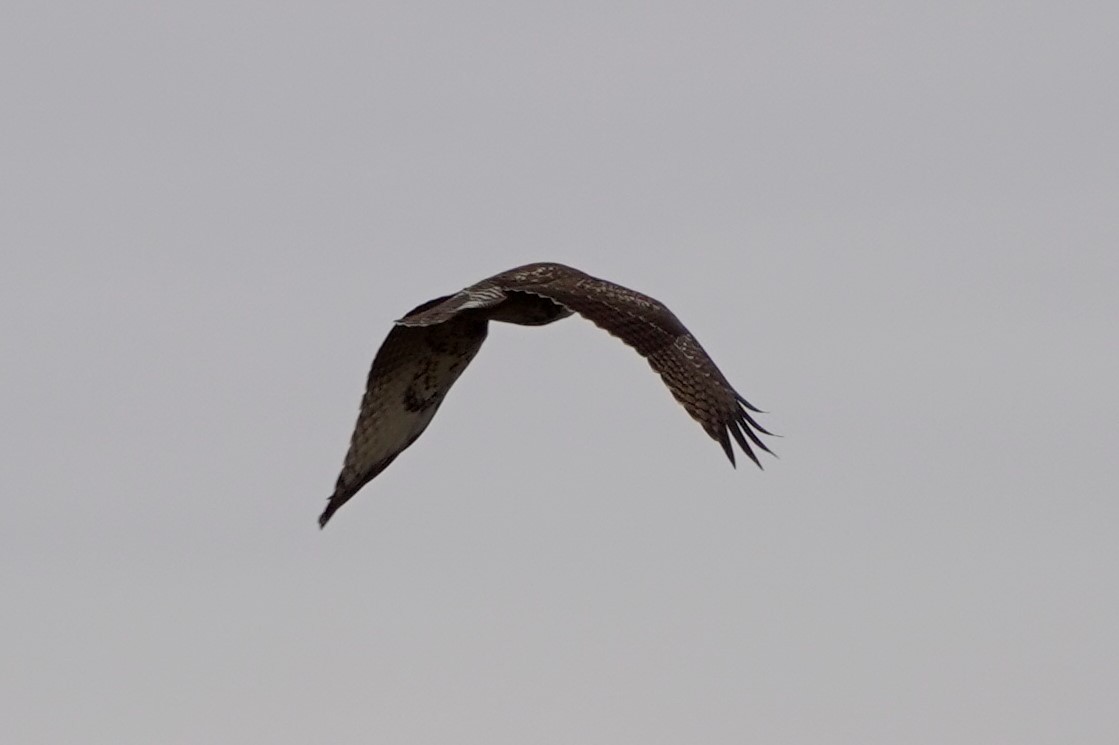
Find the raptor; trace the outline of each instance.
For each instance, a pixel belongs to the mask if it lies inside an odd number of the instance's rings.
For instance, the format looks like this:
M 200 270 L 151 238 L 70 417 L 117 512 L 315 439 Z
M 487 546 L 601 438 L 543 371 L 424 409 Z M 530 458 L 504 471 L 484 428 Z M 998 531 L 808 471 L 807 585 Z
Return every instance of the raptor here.
M 345 462 L 319 523 L 323 528 L 336 511 L 386 468 L 426 430 L 448 391 L 482 346 L 490 320 L 529 326 L 546 325 L 577 313 L 618 338 L 642 355 L 683 407 L 723 449 L 733 465 L 736 461 L 732 440 L 761 468 L 755 448 L 771 453 L 758 434 L 771 435 L 750 414 L 761 412 L 735 391 L 691 333 L 662 302 L 640 293 L 558 263 L 534 263 L 505 271 L 455 293 L 425 302 L 397 321 L 375 356 Z

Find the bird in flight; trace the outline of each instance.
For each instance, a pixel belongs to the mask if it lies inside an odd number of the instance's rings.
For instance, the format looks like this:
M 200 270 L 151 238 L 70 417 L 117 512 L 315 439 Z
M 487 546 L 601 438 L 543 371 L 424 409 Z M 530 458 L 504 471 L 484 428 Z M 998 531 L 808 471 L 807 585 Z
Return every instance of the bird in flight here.
M 577 313 L 636 350 L 661 377 L 673 396 L 722 448 L 734 466 L 735 454 L 730 437 L 761 468 L 754 447 L 771 453 L 758 434 L 771 435 L 749 413 L 762 413 L 736 392 L 690 332 L 662 303 L 648 296 L 557 263 L 534 263 L 508 270 L 449 295 L 425 302 L 397 321 L 376 354 L 344 464 L 318 525 L 323 528 L 336 511 L 387 467 L 425 431 L 452 385 L 479 351 L 491 320 L 529 326 L 545 325 Z

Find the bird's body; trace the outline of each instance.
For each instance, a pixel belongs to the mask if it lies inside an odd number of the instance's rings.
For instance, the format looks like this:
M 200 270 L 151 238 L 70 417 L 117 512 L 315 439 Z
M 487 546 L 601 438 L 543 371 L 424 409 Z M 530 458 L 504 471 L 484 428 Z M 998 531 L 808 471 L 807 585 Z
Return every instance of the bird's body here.
M 751 444 L 769 452 L 757 433 L 769 434 L 748 413 L 759 411 L 737 394 L 692 335 L 665 306 L 653 298 L 557 263 L 538 263 L 515 268 L 482 281 L 455 294 L 426 302 L 399 319 L 375 356 L 351 444 L 332 496 L 318 522 L 323 527 L 337 509 L 384 469 L 426 429 L 451 386 L 480 349 L 490 320 L 532 326 L 549 324 L 577 312 L 638 351 L 660 375 L 675 398 L 723 448 L 733 465 L 734 455 L 729 436 L 760 466 Z

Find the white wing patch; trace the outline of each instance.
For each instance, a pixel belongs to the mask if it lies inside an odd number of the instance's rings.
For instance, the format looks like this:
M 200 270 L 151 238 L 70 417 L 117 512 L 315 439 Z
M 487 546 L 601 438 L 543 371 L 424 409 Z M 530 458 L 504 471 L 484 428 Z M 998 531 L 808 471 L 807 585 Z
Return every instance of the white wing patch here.
M 463 309 L 492 307 L 506 298 L 505 292 L 498 288 L 493 287 L 470 291 L 466 291 L 467 299 L 457 307 Z
M 489 286 L 478 288 L 469 288 L 455 294 L 425 310 L 413 313 L 396 321 L 396 325 L 411 327 L 431 326 L 446 322 L 462 310 L 494 307 L 503 302 L 507 296 L 500 288 Z

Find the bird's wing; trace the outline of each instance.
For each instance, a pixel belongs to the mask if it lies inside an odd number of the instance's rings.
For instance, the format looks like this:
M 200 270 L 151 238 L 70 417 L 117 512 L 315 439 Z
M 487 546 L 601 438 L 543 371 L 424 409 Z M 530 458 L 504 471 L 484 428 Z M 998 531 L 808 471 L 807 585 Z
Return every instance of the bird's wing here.
M 711 437 L 721 445 L 733 465 L 736 461 L 730 438 L 761 468 L 760 462 L 751 445 L 768 452 L 758 433 L 771 434 L 754 420 L 750 412 L 761 413 L 735 391 L 696 339 L 666 306 L 649 296 L 562 265 L 549 263 L 529 265 L 497 275 L 474 287 L 495 286 L 506 293 L 525 292 L 543 296 L 564 306 L 620 339 L 641 354 L 661 377 L 674 397 Z
M 334 513 L 362 487 L 382 471 L 425 430 L 450 388 L 479 350 L 486 335 L 487 320 L 479 314 L 454 312 L 437 324 L 421 326 L 395 325 L 377 352 L 369 374 L 366 389 L 344 464 L 326 508 L 319 519 L 320 527 L 324 526 Z M 421 305 L 402 319 L 438 306 L 449 298 L 442 297 Z
M 444 323 L 454 318 L 464 311 L 471 310 L 489 310 L 499 305 L 509 297 L 501 288 L 494 285 L 487 279 L 451 295 L 431 301 L 420 306 L 396 321 L 397 325 L 407 327 L 425 327 Z

